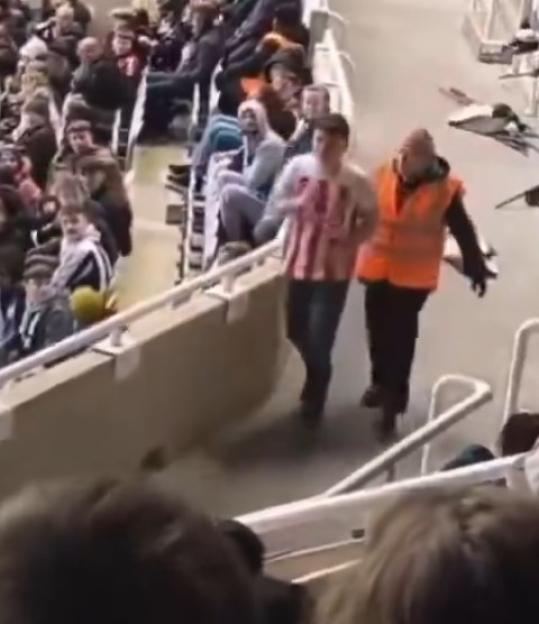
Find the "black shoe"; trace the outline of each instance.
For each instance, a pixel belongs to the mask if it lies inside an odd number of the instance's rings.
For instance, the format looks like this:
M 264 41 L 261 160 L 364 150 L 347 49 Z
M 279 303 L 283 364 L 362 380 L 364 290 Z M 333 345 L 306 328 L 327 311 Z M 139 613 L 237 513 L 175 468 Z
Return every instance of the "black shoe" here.
M 324 413 L 324 404 L 319 402 L 311 401 L 303 401 L 301 406 L 299 415 L 304 425 L 309 428 L 317 428 L 321 424 Z
M 372 408 L 377 408 L 381 406 L 383 401 L 383 390 L 381 386 L 374 384 L 372 384 L 364 393 L 361 399 L 360 405 L 363 407 Z
M 375 428 L 377 437 L 380 442 L 388 442 L 397 438 L 397 418 L 400 413 L 393 409 L 385 407 L 382 412 L 382 419 L 376 423 Z

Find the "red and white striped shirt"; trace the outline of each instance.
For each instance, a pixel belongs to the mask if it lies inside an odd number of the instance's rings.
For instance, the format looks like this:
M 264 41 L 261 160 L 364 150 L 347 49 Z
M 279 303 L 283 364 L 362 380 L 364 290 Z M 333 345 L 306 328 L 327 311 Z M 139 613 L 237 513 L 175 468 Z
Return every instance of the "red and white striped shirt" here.
M 292 158 L 278 180 L 266 214 L 277 213 L 291 200 L 297 200 L 288 216 L 290 221 L 286 250 L 286 272 L 292 279 L 318 281 L 328 281 L 347 280 L 353 277 L 355 263 L 359 246 L 373 234 L 377 216 L 376 196 L 370 181 L 361 171 L 345 163 L 337 175 L 327 176 L 313 153 Z M 289 212 L 285 206 L 284 212 Z

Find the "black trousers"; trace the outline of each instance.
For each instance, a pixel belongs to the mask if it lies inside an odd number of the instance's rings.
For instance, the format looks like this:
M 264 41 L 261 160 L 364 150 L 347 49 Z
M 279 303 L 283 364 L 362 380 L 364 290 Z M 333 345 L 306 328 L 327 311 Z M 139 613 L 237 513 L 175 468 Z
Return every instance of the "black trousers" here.
M 380 386 L 397 401 L 399 410 L 406 410 L 409 398 L 409 385 L 419 327 L 419 315 L 431 291 L 420 289 L 414 289 L 397 287 L 385 281 L 367 283 L 365 297 L 366 319 L 371 365 L 371 380 L 373 384 Z
M 346 301 L 350 281 L 319 282 L 303 280 L 291 280 L 288 287 L 287 310 L 287 321 L 288 337 L 300 354 L 306 367 L 307 379 L 303 398 L 318 405 L 323 405 L 326 399 L 332 372 L 331 356 L 339 324 Z

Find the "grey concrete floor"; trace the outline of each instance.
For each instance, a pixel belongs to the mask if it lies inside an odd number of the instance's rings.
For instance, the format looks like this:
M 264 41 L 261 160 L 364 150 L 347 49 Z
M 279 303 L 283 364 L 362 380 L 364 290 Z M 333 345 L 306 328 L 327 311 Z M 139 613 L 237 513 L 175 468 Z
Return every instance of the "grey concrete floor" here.
M 491 383 L 495 393 L 495 401 L 436 442 L 435 457 L 439 463 L 470 441 L 492 444 L 497 436 L 514 332 L 523 321 L 537 314 L 539 303 L 539 212 L 523 209 L 495 213 L 495 202 L 538 181 L 539 157 L 524 158 L 491 141 L 448 128 L 444 120 L 456 105 L 439 94 L 438 86 L 456 86 L 484 102 L 507 101 L 522 111 L 523 99 L 517 86 L 497 81 L 499 69 L 476 63 L 460 33 L 465 0 L 333 0 L 333 8 L 342 13 L 348 22 L 346 47 L 358 67 L 353 89 L 357 105 L 358 161 L 368 170 L 385 159 L 413 127 L 427 126 L 435 136 L 441 153 L 449 159 L 456 173 L 466 181 L 466 204 L 475 221 L 499 252 L 501 275 L 484 300 L 475 298 L 464 279 L 445 268 L 440 291 L 431 298 L 423 314 L 410 411 L 402 425 L 403 434 L 424 422 L 430 389 L 439 376 L 452 372 L 474 375 Z M 372 416 L 358 409 L 358 399 L 368 380 L 362 289 L 355 284 L 350 294 L 335 353 L 335 376 L 325 425 L 316 437 L 307 437 L 292 416 L 302 374 L 296 357 L 292 356 L 274 397 L 253 423 L 232 439 L 217 441 L 170 469 L 164 479 L 170 486 L 179 488 L 190 501 L 215 513 L 229 514 L 251 510 L 317 493 L 380 451 L 371 433 Z M 539 406 L 533 349 L 523 395 L 524 406 Z M 398 475 L 418 473 L 418 456 L 406 461 Z

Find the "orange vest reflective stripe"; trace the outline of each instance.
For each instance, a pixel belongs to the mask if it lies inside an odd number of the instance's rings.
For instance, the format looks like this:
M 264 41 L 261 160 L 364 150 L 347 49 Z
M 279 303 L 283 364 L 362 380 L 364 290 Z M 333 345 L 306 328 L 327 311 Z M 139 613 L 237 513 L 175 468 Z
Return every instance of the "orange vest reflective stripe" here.
M 457 192 L 462 192 L 462 184 L 458 179 L 451 177 L 438 181 L 421 185 L 406 198 L 399 212 L 397 212 L 397 196 L 398 178 L 391 163 L 378 171 L 376 184 L 379 214 L 379 220 L 372 238 L 360 248 L 357 264 L 357 274 L 359 278 L 368 281 L 386 280 L 395 286 L 433 290 L 437 288 L 445 238 L 445 214 Z

